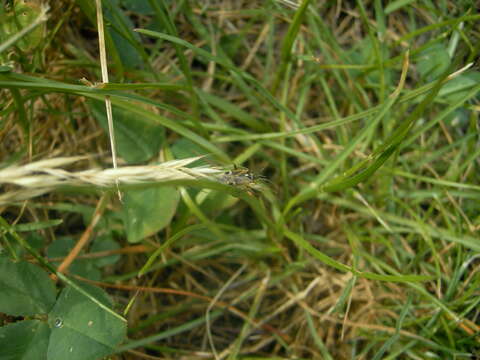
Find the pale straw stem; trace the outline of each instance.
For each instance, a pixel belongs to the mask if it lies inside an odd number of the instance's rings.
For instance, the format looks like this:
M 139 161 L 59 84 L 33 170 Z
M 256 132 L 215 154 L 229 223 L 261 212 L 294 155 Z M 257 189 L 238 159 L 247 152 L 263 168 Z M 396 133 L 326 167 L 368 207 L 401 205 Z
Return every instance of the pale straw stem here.
M 5 205 L 9 203 L 28 199 L 54 190 L 59 187 L 75 186 L 111 187 L 116 185 L 158 183 L 176 180 L 188 180 L 203 179 L 218 181 L 217 176 L 224 171 L 217 168 L 205 166 L 187 168 L 187 166 L 202 157 L 195 157 L 164 162 L 160 164 L 140 166 L 127 166 L 104 169 L 90 169 L 79 171 L 69 171 L 59 167 L 72 164 L 88 157 L 62 157 L 43 160 L 20 166 L 11 166 L 0 170 L 0 185 L 15 185 L 22 188 L 0 195 L 0 205 Z

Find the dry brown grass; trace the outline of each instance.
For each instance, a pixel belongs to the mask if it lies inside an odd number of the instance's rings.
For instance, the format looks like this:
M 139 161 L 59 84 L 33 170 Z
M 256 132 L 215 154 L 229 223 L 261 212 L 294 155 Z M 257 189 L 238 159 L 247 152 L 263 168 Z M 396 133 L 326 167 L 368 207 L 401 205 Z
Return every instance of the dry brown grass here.
M 345 148 L 362 127 L 357 122 L 316 133 L 263 141 L 222 142 L 222 137 L 255 133 L 226 109 L 195 109 L 187 95 L 146 88 L 137 93 L 191 114 L 198 110 L 212 142 L 232 157 L 254 158 L 254 167 L 266 168 L 277 203 L 266 202 L 260 194 L 254 194 L 270 222 L 266 225 L 246 203 L 232 198 L 215 198 L 211 206 L 199 193 L 192 204 L 186 195 L 173 225 L 146 239 L 142 245 L 129 244 L 119 226 L 92 229 L 100 234 L 113 233 L 121 249 L 81 254 L 80 259 L 121 254 L 123 260 L 107 268 L 105 278 L 94 283 L 110 291 L 120 312 L 133 300 L 126 317 L 132 330 L 130 339 L 144 339 L 209 316 L 207 322 L 150 343 L 121 356 L 130 359 L 186 358 L 197 359 L 246 355 L 270 357 L 323 359 L 322 345 L 334 359 L 368 359 L 375 351 L 361 353 L 372 343 L 375 350 L 390 337 L 399 334 L 402 344 L 415 343 L 414 349 L 429 348 L 430 334 L 422 328 L 441 311 L 429 297 L 442 299 L 455 270 L 454 244 L 388 217 L 388 208 L 408 207 L 409 197 L 388 203 L 395 192 L 412 193 L 429 187 L 419 181 L 418 189 L 406 179 L 382 175 L 359 187 L 359 193 L 324 194 L 305 202 L 284 219 L 281 208 L 297 193 L 308 186 Z M 198 157 L 141 166 L 98 167 L 98 158 L 80 154 L 105 153 L 109 148 L 108 137 L 94 118 L 88 102 L 81 96 L 50 93 L 28 99 L 28 128 L 18 120 L 18 111 L 6 111 L 0 131 L 0 157 L 8 165 L 0 170 L 0 210 L 15 222 L 42 221 L 69 215 L 51 211 L 57 202 L 96 207 L 97 198 L 55 193 L 62 187 L 113 188 L 117 185 L 158 183 L 176 180 L 218 180 L 225 169 L 211 166 L 186 167 Z M 213 61 L 200 61 L 190 49 L 184 51 L 194 76 L 194 87 L 217 96 L 260 122 L 263 132 L 285 132 L 330 121 L 366 110 L 389 96 L 387 91 L 382 95 L 368 73 L 357 77 L 351 69 L 340 67 L 361 51 L 352 51 L 368 37 L 358 6 L 341 0 L 332 7 L 317 1 L 326 31 L 312 30 L 312 22 L 301 25 L 287 84 L 273 95 L 292 112 L 300 112 L 303 123 L 297 123 L 252 91 L 243 90 Z M 289 1 L 278 1 L 267 4 L 281 7 L 274 11 L 254 12 L 266 6 L 264 1 L 224 1 L 188 2 L 192 16 L 212 33 L 204 35 L 179 7 L 181 2 L 171 2 L 179 38 L 216 55 L 218 43 L 228 48 L 228 36 L 240 36 L 238 50 L 231 60 L 234 66 L 251 74 L 267 88 L 271 88 L 285 34 L 292 21 L 292 13 L 284 5 L 296 7 Z M 73 83 L 84 77 L 92 82 L 99 81 L 95 28 L 82 11 L 69 1 L 63 1 L 70 17 L 64 19 L 61 6 L 56 3 L 51 13 L 51 24 L 60 24 L 60 30 L 45 50 L 45 60 L 32 75 Z M 317 261 L 289 241 L 281 231 L 285 224 L 338 262 L 391 275 L 391 268 L 430 275 L 442 272 L 446 277 L 424 283 L 426 291 L 419 295 L 405 285 L 355 278 Z M 150 63 L 151 69 L 130 69 L 122 74 L 120 67 L 110 67 L 112 80 L 136 83 L 153 81 L 154 76 L 176 83 L 183 77 L 174 47 L 165 42 Z M 428 42 L 428 33 L 415 41 L 401 40 L 412 31 L 407 25 L 414 17 L 418 27 L 435 23 L 427 9 L 419 5 L 415 13 L 399 11 L 389 18 L 384 38 L 390 58 Z M 418 212 L 425 223 L 462 232 L 454 223 L 459 218 L 432 201 L 394 215 L 402 219 Z M 77 241 L 88 226 L 80 217 L 72 217 L 68 229 L 41 231 L 47 245 L 66 233 Z M 423 136 L 420 144 L 428 148 L 429 140 L 438 137 L 438 144 L 450 144 L 453 130 L 444 126 L 444 130 Z M 429 327 L 432 334 L 446 328 L 438 337 L 454 337 L 451 332 L 458 330 L 447 317 L 439 317 L 438 325 Z M 409 325 L 397 333 L 395 325 L 411 295 L 417 303 L 409 312 Z M 136 276 L 154 249 L 163 250 L 151 271 L 140 278 Z M 194 128 L 186 119 L 168 110 L 142 104 L 144 108 Z M 345 163 L 366 159 L 374 147 L 358 146 Z M 163 247 L 178 231 L 200 224 L 203 230 L 188 232 L 174 245 Z M 404 91 L 416 88 L 420 77 L 412 64 Z M 111 219 L 121 210 L 121 204 L 111 203 L 100 216 Z M 5 110 L 17 106 L 9 91 L 0 90 Z M 398 124 L 385 121 L 384 127 L 372 136 L 374 143 Z M 378 26 L 372 2 L 365 2 L 370 26 Z M 164 149 L 175 143 L 182 136 L 167 129 Z M 148 23 L 146 15 L 130 14 L 137 28 Z M 416 105 L 414 101 L 391 111 L 391 119 Z M 411 151 L 413 160 L 405 159 L 413 169 L 423 156 L 414 157 L 420 146 Z M 452 308 L 466 318 L 475 316 L 456 303 Z M 462 284 L 466 289 L 480 269 L 474 262 L 469 280 Z M 152 40 L 143 37 L 145 52 L 156 51 Z M 433 239 L 437 248 L 431 255 L 424 242 Z M 385 66 L 389 70 L 402 68 L 398 59 Z M 152 161 L 165 158 L 170 149 L 163 150 Z M 471 323 L 466 331 L 470 336 L 479 328 Z M 450 253 L 437 264 L 438 253 Z M 314 73 L 319 82 L 305 83 Z M 373 265 L 363 252 L 379 260 Z M 303 59 L 315 52 L 315 62 Z M 20 96 L 30 96 L 28 90 L 19 90 Z M 426 254 L 424 259 L 417 258 L 420 250 Z M 19 148 L 23 152 L 10 161 Z M 443 194 L 444 188 L 431 188 Z M 323 36 L 317 43 L 310 40 Z

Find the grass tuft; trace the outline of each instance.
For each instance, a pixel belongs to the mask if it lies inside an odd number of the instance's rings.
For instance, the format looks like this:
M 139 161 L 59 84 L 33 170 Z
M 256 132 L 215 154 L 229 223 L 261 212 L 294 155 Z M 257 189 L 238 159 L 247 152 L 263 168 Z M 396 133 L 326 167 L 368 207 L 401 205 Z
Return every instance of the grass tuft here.
M 470 359 L 480 355 L 480 162 L 479 113 L 480 75 L 475 60 L 479 55 L 478 16 L 474 2 L 364 1 L 351 2 L 301 1 L 103 1 L 102 65 L 100 59 L 97 12 L 92 1 L 53 2 L 48 14 L 34 2 L 7 2 L 0 14 L 0 242 L 5 273 L 0 275 L 0 290 L 10 291 L 13 278 L 25 296 L 40 291 L 24 270 L 52 273 L 51 312 L 39 299 L 38 313 L 22 312 L 9 295 L 0 306 L 0 337 L 24 326 L 39 326 L 44 353 L 79 347 L 79 337 L 63 337 L 55 325 L 66 293 L 87 298 L 94 314 L 123 314 L 128 324 L 128 335 L 111 335 L 100 315 L 93 323 L 86 349 L 103 348 L 96 355 L 127 358 L 306 359 Z M 111 148 L 109 140 L 114 138 L 118 168 L 106 166 L 115 160 L 82 154 L 103 154 Z M 69 330 L 86 323 L 81 312 L 65 317 Z M 98 288 L 104 289 L 114 302 L 107 306 Z M 119 200 L 111 195 L 118 187 L 124 196 Z M 34 344 L 7 342 L 23 349 Z M 111 100 L 111 115 L 102 104 Z

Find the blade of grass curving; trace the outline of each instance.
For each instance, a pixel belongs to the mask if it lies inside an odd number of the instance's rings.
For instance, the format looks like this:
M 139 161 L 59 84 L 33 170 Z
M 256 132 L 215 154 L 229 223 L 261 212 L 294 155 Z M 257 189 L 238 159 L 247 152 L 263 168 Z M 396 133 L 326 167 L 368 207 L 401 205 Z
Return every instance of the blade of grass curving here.
M 343 272 L 351 272 L 353 275 L 367 279 L 391 282 L 404 282 L 408 283 L 413 282 L 418 282 L 431 280 L 431 276 L 417 275 L 383 275 L 364 271 L 360 271 L 337 261 L 315 248 L 306 240 L 301 236 L 285 228 L 283 230 L 286 237 L 293 241 L 298 246 L 323 263 Z
M 352 62 L 351 52 L 344 50 L 342 45 L 339 45 L 338 36 L 332 32 L 331 26 L 325 18 L 321 7 L 311 7 L 309 12 L 307 17 L 308 25 L 308 29 L 313 35 L 314 46 L 325 60 L 321 63 L 315 58 L 315 63 L 316 70 L 322 68 L 323 63 L 331 64 L 339 61 L 343 64 L 348 64 Z M 351 71 L 342 71 L 341 67 L 333 69 L 329 72 L 335 80 L 346 101 L 352 105 L 356 112 L 360 112 L 365 106 L 364 101 L 369 96 L 363 96 L 361 87 L 357 87 L 353 92 L 351 84 L 355 84 L 356 80 Z M 326 5 L 329 3 L 323 3 Z
M 332 173 L 338 169 L 343 162 L 355 149 L 358 144 L 365 139 L 368 135 L 380 122 L 396 101 L 396 97 L 390 97 L 384 104 L 383 108 L 375 118 L 371 120 L 367 126 L 363 129 L 350 141 L 342 152 L 332 161 L 329 164 L 310 184 L 289 200 L 284 210 L 284 214 L 288 213 L 292 207 L 315 196 L 319 191 L 319 187 Z M 342 183 L 346 181 L 346 176 L 334 179 L 336 186 L 342 186 Z
M 197 54 L 224 67 L 232 72 L 232 76 L 237 76 L 240 78 L 244 79 L 253 84 L 257 91 L 276 108 L 286 114 L 290 118 L 296 120 L 296 116 L 291 110 L 279 103 L 275 97 L 257 80 L 251 75 L 246 72 L 241 70 L 233 65 L 224 58 L 212 54 L 205 50 L 201 49 L 186 41 L 177 37 L 145 29 L 136 29 L 137 32 L 150 36 L 166 40 L 188 48 Z
M 305 160 L 307 162 L 324 166 L 328 165 L 328 160 L 322 159 L 305 153 L 294 149 L 286 145 L 282 145 L 276 142 L 266 140 L 268 141 L 260 141 L 261 144 L 271 148 L 285 153 L 291 155 L 296 158 Z
M 185 77 L 189 93 L 192 101 L 193 113 L 194 114 L 193 118 L 198 129 L 199 129 L 203 136 L 207 136 L 207 133 L 200 121 L 200 116 L 199 103 L 196 91 L 195 90 L 192 74 L 188 61 L 179 44 L 174 43 L 173 45 L 178 58 L 181 70 Z M 178 37 L 178 33 L 174 23 L 171 17 L 168 9 L 163 1 L 158 2 L 153 0 L 148 1 L 154 11 L 160 23 L 164 25 L 167 32 L 173 36 Z
M 362 169 L 374 160 L 374 155 L 372 154 L 366 159 L 358 163 L 347 170 L 344 174 L 336 178 L 331 181 L 337 184 L 342 183 L 342 179 L 346 179 Z M 409 64 L 409 51 L 407 51 L 404 56 L 404 61 L 403 61 L 401 77 L 398 85 L 390 97 L 392 99 L 396 99 L 399 95 L 403 88 L 405 83 L 407 72 Z M 376 164 L 376 161 L 371 165 L 375 170 L 378 169 L 379 165 L 383 164 L 387 158 L 382 158 L 381 155 L 378 159 L 382 164 Z M 389 155 L 395 149 L 392 147 L 388 153 Z M 372 175 L 374 171 L 372 172 L 366 172 L 366 174 Z M 360 177 L 363 181 L 367 177 Z
M 432 237 L 463 245 L 464 246 L 475 251 L 480 252 L 480 244 L 477 237 L 464 234 L 459 235 L 451 232 L 440 227 L 426 224 L 424 224 L 422 230 Z M 420 234 L 417 222 L 406 218 L 402 216 L 398 216 L 387 212 L 379 212 L 379 215 L 386 221 L 392 224 L 398 224 L 406 227 L 401 231 L 404 233 Z M 337 206 L 344 207 L 364 215 L 370 218 L 375 217 L 368 208 L 364 207 L 345 199 L 346 198 L 335 197 L 337 198 L 327 198 L 326 200 Z
M 224 99 L 209 93 L 203 91 L 199 89 L 196 90 L 199 96 L 208 103 L 221 110 L 233 117 L 243 124 L 254 130 L 258 132 L 262 132 L 266 130 L 266 126 L 262 123 L 256 118 L 236 105 Z
M 63 223 L 63 220 L 59 219 L 53 219 L 55 220 L 39 221 L 40 222 L 24 223 L 20 224 L 12 225 L 12 229 L 17 232 L 27 232 L 50 228 L 59 225 Z
M 138 95 L 92 87 L 80 85 L 74 85 L 62 83 L 42 78 L 38 78 L 12 73 L 0 75 L 0 79 L 9 81 L 0 81 L 0 87 L 39 90 L 47 93 L 53 91 L 69 93 L 87 96 L 100 100 L 106 95 L 113 97 L 137 100 L 172 112 L 188 119 L 189 115 L 173 107 L 159 103 L 144 97 Z M 297 135 L 308 134 L 343 125 L 356 121 L 376 113 L 381 110 L 382 104 L 356 114 L 347 117 L 322 124 L 297 130 L 286 132 L 280 132 L 260 134 L 230 135 L 216 138 L 214 142 L 227 142 L 257 140 L 266 140 L 293 137 Z M 420 88 L 413 90 L 399 99 L 399 102 L 406 102 L 430 90 L 434 84 L 428 84 Z M 125 89 L 132 85 L 134 89 L 135 84 L 124 84 Z M 475 86 L 471 84 L 468 84 L 464 90 Z M 14 79 L 18 81 L 10 81 Z
M 446 74 L 437 80 L 436 84 L 424 99 L 415 108 L 405 121 L 402 122 L 399 127 L 395 130 L 393 134 L 388 137 L 385 141 L 372 152 L 372 156 L 376 156 L 390 147 L 399 145 L 405 138 L 409 132 L 414 123 L 423 115 L 427 107 L 432 104 L 434 100 L 441 88 L 444 84 L 448 74 Z
M 395 0 L 386 5 L 386 6 L 384 10 L 385 14 L 388 15 L 402 8 L 403 7 L 408 7 L 409 4 L 416 1 L 417 0 Z
M 310 0 L 303 0 L 301 4 L 296 11 L 293 19 L 291 23 L 288 28 L 287 32 L 283 41 L 280 53 L 280 64 L 272 88 L 272 94 L 276 93 L 279 85 L 282 82 L 291 59 L 291 55 L 294 42 L 297 37 L 302 22 L 304 18 L 306 12 L 310 3 Z
M 430 177 L 414 174 L 402 170 L 392 169 L 386 168 L 386 170 L 395 175 L 395 176 L 399 176 L 416 180 L 432 184 L 439 185 L 443 187 L 449 187 L 468 190 L 480 191 L 480 185 L 456 182 L 446 180 L 430 178 Z
M 187 86 L 180 84 L 173 84 L 170 82 L 157 82 L 139 83 L 141 82 L 133 83 L 113 83 L 111 82 L 107 84 L 102 84 L 102 89 L 107 90 L 126 90 L 149 89 L 155 89 L 165 91 L 171 91 L 176 92 L 182 90 L 188 90 Z
M 414 31 L 408 33 L 402 37 L 397 40 L 398 43 L 404 42 L 430 31 L 437 30 L 443 27 L 451 25 L 454 27 L 463 22 L 467 22 L 471 21 L 474 22 L 480 20 L 480 15 L 476 14 L 477 15 L 467 15 L 452 19 L 442 21 L 426 26 Z
M 161 88 L 166 91 L 173 90 L 178 87 L 181 91 L 185 86 L 160 83 L 136 84 L 115 84 L 117 83 L 102 84 L 99 86 L 90 86 L 70 84 L 42 78 L 38 78 L 21 74 L 11 73 L 6 74 L 0 74 L 0 87 L 7 88 L 31 89 L 40 91 L 43 93 L 54 92 L 54 91 L 77 94 L 84 92 L 95 94 L 107 95 L 140 100 L 146 103 L 159 105 L 159 103 L 139 95 L 123 92 L 117 90 L 133 90 L 153 87 L 157 89 Z M 167 109 L 182 115 L 182 112 L 172 107 L 166 107 L 169 105 L 163 105 Z
M 47 89 L 51 88 L 54 89 L 56 85 L 60 89 L 64 87 L 74 89 L 78 88 L 89 89 L 93 91 L 105 92 L 107 90 L 125 90 L 146 89 L 150 88 L 159 89 L 166 91 L 185 90 L 186 86 L 182 84 L 173 84 L 169 82 L 130 83 L 114 83 L 102 84 L 95 86 L 78 85 L 61 82 L 46 78 L 33 76 L 12 72 L 8 72 L 6 73 L 0 73 L 0 79 L 7 80 L 15 84 L 19 84 L 22 82 L 33 87 L 36 84 L 46 85 Z
M 148 104 L 170 112 L 183 118 L 193 121 L 190 115 L 170 105 L 158 102 L 143 96 L 115 90 L 110 90 L 121 88 L 124 90 L 137 89 L 136 84 L 109 84 L 100 88 L 81 85 L 74 85 L 46 80 L 43 83 L 42 80 L 31 77 L 20 76 L 17 74 L 9 74 L 8 79 L 12 77 L 17 78 L 28 78 L 30 81 L 0 81 L 0 87 L 14 89 L 23 89 L 38 90 L 40 94 L 54 92 L 61 92 L 84 96 L 88 96 L 100 100 L 104 100 L 105 96 L 116 97 L 116 98 L 133 100 Z M 0 79 L 5 78 L 0 75 Z
M 155 114 L 132 103 L 118 99 L 115 99 L 114 92 L 101 89 L 91 88 L 87 86 L 75 85 L 71 85 L 48 81 L 44 84 L 37 82 L 30 83 L 16 82 L 0 81 L 0 87 L 14 87 L 36 89 L 43 89 L 47 88 L 56 91 L 76 93 L 96 99 L 101 100 L 109 94 L 112 98 L 112 103 L 116 105 L 139 115 L 141 119 L 156 122 L 188 138 L 203 147 L 209 152 L 213 153 L 220 159 L 225 162 L 229 162 L 229 157 L 222 151 L 212 143 L 187 128 L 178 122 L 166 118 L 160 115 Z M 127 94 L 118 94 L 122 97 L 133 99 L 138 99 L 138 97 Z
M 463 105 L 468 101 L 476 96 L 480 90 L 480 84 L 475 85 L 465 95 L 450 105 L 439 114 L 429 121 L 424 124 L 407 139 L 405 141 L 403 146 L 407 147 L 413 143 L 422 133 L 424 133 L 442 120 L 446 118 L 456 110 Z
M 392 146 L 377 157 L 366 169 L 360 170 L 360 172 L 352 176 L 346 176 L 344 175 L 340 176 L 320 187 L 319 191 L 326 192 L 331 192 L 343 190 L 354 186 L 361 182 L 365 181 L 373 175 L 389 158 L 395 151 L 398 147 Z
M 130 102 L 112 98 L 112 103 L 117 106 L 138 115 L 142 119 L 158 123 L 187 138 L 196 143 L 207 151 L 215 155 L 221 160 L 225 162 L 230 162 L 229 157 L 219 148 L 213 144 L 213 143 L 187 128 L 180 123 L 149 111 Z
M 380 146 L 378 146 L 366 160 L 362 161 L 343 174 L 330 181 L 320 189 L 324 191 L 336 191 L 353 186 L 367 179 L 390 157 L 405 138 L 416 120 L 422 116 L 427 106 L 433 103 L 434 100 L 441 88 L 445 83 L 446 79 L 450 77 L 451 68 L 444 75 L 437 80 L 433 88 L 428 94 L 404 121 L 400 125 Z M 284 212 L 288 211 L 295 205 L 315 195 L 319 186 L 324 179 L 323 176 L 316 179 L 314 183 L 309 187 L 302 191 L 288 203 Z M 365 166 L 368 166 L 358 174 L 351 176 Z M 341 160 L 339 155 L 337 159 Z
M 287 132 L 276 132 L 260 134 L 253 134 L 237 135 L 223 136 L 216 138 L 215 142 L 253 141 L 254 140 L 267 140 L 292 137 L 297 135 L 308 134 L 344 125 L 373 115 L 382 109 L 383 104 L 380 104 L 364 111 L 336 120 L 313 126 Z M 418 98 L 423 94 L 430 91 L 434 86 L 436 82 L 432 82 L 421 87 L 410 91 L 399 99 L 398 103 L 404 103 L 416 98 Z M 476 84 L 466 84 L 463 90 L 467 90 L 474 87 Z

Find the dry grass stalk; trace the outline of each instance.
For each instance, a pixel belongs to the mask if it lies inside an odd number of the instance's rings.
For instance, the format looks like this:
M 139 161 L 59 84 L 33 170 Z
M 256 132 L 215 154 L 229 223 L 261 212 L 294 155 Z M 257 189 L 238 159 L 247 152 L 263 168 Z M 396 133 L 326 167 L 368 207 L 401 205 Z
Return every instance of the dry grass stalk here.
M 15 185 L 23 188 L 0 195 L 0 205 L 6 205 L 13 202 L 25 200 L 52 191 L 61 186 L 80 186 L 111 187 L 117 184 L 141 184 L 165 182 L 175 180 L 184 180 L 207 179 L 215 181 L 215 175 L 224 172 L 220 169 L 206 166 L 187 168 L 186 166 L 201 158 L 201 156 L 169 161 L 156 165 L 132 166 L 104 169 L 91 169 L 74 172 L 59 167 L 70 165 L 78 161 L 88 159 L 87 155 L 75 157 L 62 157 L 38 161 L 21 166 L 11 166 L 0 170 L 0 185 Z

